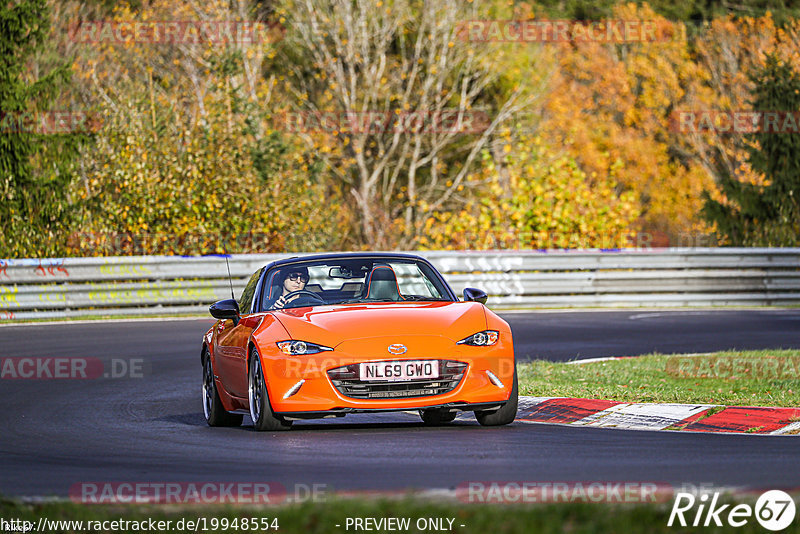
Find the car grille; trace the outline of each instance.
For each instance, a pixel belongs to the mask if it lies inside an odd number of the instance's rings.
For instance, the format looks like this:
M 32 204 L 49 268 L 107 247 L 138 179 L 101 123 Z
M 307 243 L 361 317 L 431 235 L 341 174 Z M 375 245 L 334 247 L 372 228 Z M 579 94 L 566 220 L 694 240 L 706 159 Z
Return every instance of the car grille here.
M 407 380 L 401 381 L 363 381 L 358 378 L 358 363 L 329 370 L 327 373 L 334 386 L 343 396 L 359 399 L 390 399 L 435 396 L 450 392 L 456 387 L 463 377 L 467 367 L 467 363 L 451 360 L 438 360 L 439 366 L 439 377 L 434 379 Z

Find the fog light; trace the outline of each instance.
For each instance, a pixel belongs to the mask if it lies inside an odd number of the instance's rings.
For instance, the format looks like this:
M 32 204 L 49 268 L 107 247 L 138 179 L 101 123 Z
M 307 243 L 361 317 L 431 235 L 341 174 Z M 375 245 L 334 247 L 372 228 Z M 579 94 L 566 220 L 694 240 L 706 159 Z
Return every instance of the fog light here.
M 283 397 L 283 399 L 287 399 L 292 396 L 296 394 L 304 383 L 306 381 L 303 379 L 298 382 L 289 390 L 286 393 Z
M 504 385 L 500 379 L 493 373 L 489 370 L 485 371 L 489 378 L 492 383 L 496 386 L 500 388 L 504 388 Z

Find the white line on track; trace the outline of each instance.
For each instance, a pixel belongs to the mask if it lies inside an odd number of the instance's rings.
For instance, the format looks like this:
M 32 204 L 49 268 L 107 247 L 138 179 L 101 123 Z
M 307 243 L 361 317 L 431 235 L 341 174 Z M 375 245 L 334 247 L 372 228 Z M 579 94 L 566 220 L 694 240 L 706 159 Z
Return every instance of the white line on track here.
M 775 306 L 748 307 L 724 306 L 716 307 L 610 307 L 598 308 L 586 307 L 564 308 L 529 308 L 521 309 L 489 308 L 499 315 L 536 314 L 578 313 L 617 312 L 642 312 L 633 315 L 628 319 L 634 319 L 652 317 L 658 317 L 663 315 L 680 313 L 685 314 L 704 315 L 710 312 L 764 311 L 768 312 L 777 311 L 798 311 L 797 307 Z
M 623 359 L 630 359 L 642 356 L 647 356 L 646 353 L 645 355 L 631 356 L 622 356 L 602 357 L 567 361 L 562 363 L 573 365 L 579 365 L 584 364 L 618 360 Z M 685 357 L 694 357 L 711 356 L 720 352 L 727 352 L 725 351 L 719 351 L 717 352 L 695 353 L 681 353 L 669 354 L 666 356 Z
M 566 364 L 573 365 L 578 365 L 582 364 L 603 362 L 617 360 L 625 357 L 612 356 L 614 357 L 602 357 L 586 359 L 567 361 Z

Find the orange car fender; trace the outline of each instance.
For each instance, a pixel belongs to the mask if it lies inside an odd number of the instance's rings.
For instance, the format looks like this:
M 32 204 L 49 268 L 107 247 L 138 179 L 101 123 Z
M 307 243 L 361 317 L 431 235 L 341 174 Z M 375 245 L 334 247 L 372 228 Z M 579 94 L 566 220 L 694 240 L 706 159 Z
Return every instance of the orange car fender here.
M 218 378 L 216 360 L 214 348 L 215 345 L 217 329 L 223 321 L 216 321 L 214 324 L 204 336 L 203 341 L 203 348 L 201 351 L 201 362 L 204 350 L 207 350 L 217 385 L 217 391 L 223 406 L 228 411 L 232 411 L 240 408 L 239 403 L 232 397 L 228 394 L 224 386 Z
M 239 409 L 248 409 L 248 402 L 247 398 L 240 398 L 229 393 L 227 385 L 219 380 L 217 380 L 217 390 L 224 408 L 228 411 L 233 411 Z M 247 338 L 247 346 L 243 347 L 247 352 L 248 364 L 249 362 L 249 352 L 252 345 L 250 344 L 254 334 L 264 323 L 266 318 L 270 317 L 272 322 L 275 320 L 268 314 L 254 314 L 241 317 L 239 327 L 253 328 Z M 216 345 L 216 337 L 219 332 L 218 327 L 225 321 L 218 321 L 210 331 L 208 348 L 213 367 L 216 376 L 216 357 L 212 348 Z M 246 374 L 239 379 L 241 379 L 245 385 L 248 378 Z M 245 374 L 249 368 L 245 367 Z
M 497 330 L 500 334 L 500 342 L 501 346 L 513 354 L 513 341 L 512 332 L 509 324 L 496 314 L 484 306 L 487 324 L 486 330 Z M 498 370 L 502 373 L 497 376 L 504 382 L 513 380 L 514 368 L 516 363 L 514 360 L 514 366 L 508 367 L 502 364 Z
M 460 302 L 451 305 L 455 316 L 457 313 L 457 318 L 445 329 L 440 333 L 455 342 L 459 341 L 465 337 L 486 329 L 487 325 L 485 313 L 485 308 L 482 304 L 475 302 Z
M 248 342 L 248 355 L 254 346 L 261 360 L 262 369 L 262 373 L 265 378 L 268 376 L 267 370 L 268 366 L 267 358 L 269 354 L 275 354 L 277 350 L 276 342 L 290 339 L 290 334 L 280 321 L 272 314 L 266 314 L 261 322 L 253 331 Z M 272 399 L 269 380 L 265 380 L 268 393 Z
M 201 350 L 201 362 L 202 364 L 203 353 L 206 349 L 208 351 L 214 373 L 216 377 L 216 367 L 214 350 L 217 328 L 222 321 L 216 321 L 212 327 L 207 331 L 203 338 L 203 346 Z M 223 402 L 224 406 L 225 402 Z
M 201 364 L 202 360 L 203 353 L 206 349 L 210 352 L 208 353 L 211 354 L 212 350 L 214 334 L 215 329 L 219 320 L 205 333 L 203 337 L 203 345 L 201 351 Z

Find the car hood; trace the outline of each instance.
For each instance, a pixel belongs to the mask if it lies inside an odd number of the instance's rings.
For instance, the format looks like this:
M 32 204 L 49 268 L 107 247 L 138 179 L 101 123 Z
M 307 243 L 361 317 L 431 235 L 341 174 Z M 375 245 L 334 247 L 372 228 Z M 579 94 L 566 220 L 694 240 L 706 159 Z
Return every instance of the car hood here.
M 292 339 L 307 341 L 333 347 L 347 340 L 373 337 L 407 335 L 421 335 L 444 336 L 454 341 L 458 341 L 476 332 L 486 329 L 486 319 L 482 304 L 472 302 L 416 302 L 412 303 L 370 304 L 353 304 L 297 308 L 273 312 L 289 333 Z

